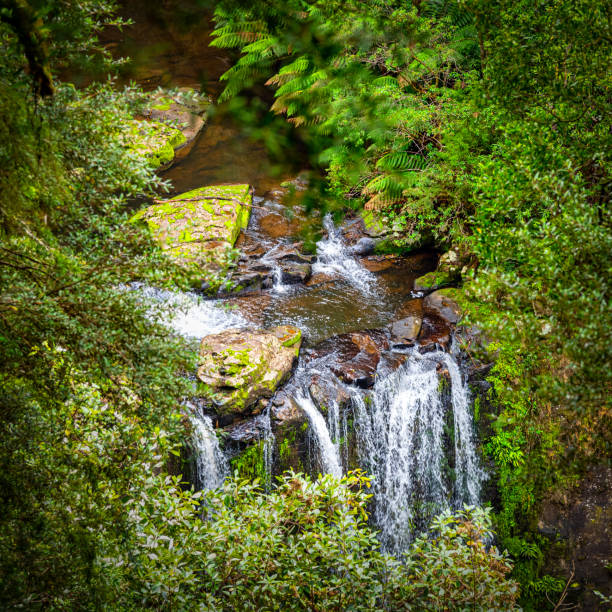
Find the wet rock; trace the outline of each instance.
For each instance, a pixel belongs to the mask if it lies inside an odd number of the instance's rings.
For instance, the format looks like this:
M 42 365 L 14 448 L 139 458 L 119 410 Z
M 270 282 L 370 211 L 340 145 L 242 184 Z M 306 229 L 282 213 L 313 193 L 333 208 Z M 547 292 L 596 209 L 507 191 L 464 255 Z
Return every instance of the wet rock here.
M 308 263 L 299 263 L 289 260 L 284 260 L 280 262 L 281 276 L 281 282 L 284 284 L 289 284 L 306 283 L 310 278 L 312 274 L 312 266 Z
M 354 255 L 361 256 L 365 256 L 369 255 L 373 253 L 375 249 L 376 243 L 372 238 L 366 237 L 362 237 L 356 244 L 350 248 L 350 252 Z
M 457 301 L 459 294 L 459 290 L 448 289 L 443 290 L 437 290 L 426 297 L 423 302 L 423 307 L 426 312 L 432 313 L 441 318 L 454 325 L 458 323 L 462 315 L 462 310 Z
M 290 222 L 287 218 L 280 214 L 276 213 L 271 213 L 258 217 L 258 224 L 261 231 L 268 236 L 273 239 L 285 238 L 290 236 L 297 231 L 296 223 Z
M 412 298 L 404 302 L 396 311 L 395 315 L 398 320 L 411 316 L 421 318 L 422 320 L 423 312 L 423 299 Z
M 296 472 L 308 472 L 308 440 L 309 422 L 307 417 L 302 410 L 293 399 L 284 394 L 278 398 L 274 398 L 271 403 L 271 425 L 276 441 L 276 449 L 274 466 L 276 474 L 280 474 L 287 470 L 291 469 Z
M 151 100 L 144 112 L 145 117 L 177 128 L 184 135 L 184 141 L 175 152 L 175 161 L 185 156 L 189 151 L 194 141 L 205 125 L 203 115 L 210 104 L 209 99 L 189 88 L 183 88 L 177 94 L 164 91 L 159 91 L 152 94 Z
M 289 375 L 299 352 L 301 341 L 301 332 L 296 328 L 288 326 L 282 326 L 269 330 L 248 331 L 233 329 L 205 337 L 201 342 L 197 375 L 202 384 L 202 393 L 213 405 L 217 413 L 227 418 L 248 414 L 261 399 L 271 397 L 276 389 Z
M 271 296 L 266 293 L 259 293 L 238 297 L 233 297 L 227 301 L 228 305 L 234 307 L 250 322 L 257 327 L 263 327 L 265 319 L 265 312 L 271 302 Z
M 216 270 L 225 268 L 228 264 L 227 253 L 233 246 L 242 228 L 247 226 L 251 208 L 252 197 L 249 185 L 226 185 L 199 188 L 141 210 L 132 217 L 133 222 L 142 219 L 146 221 L 152 234 L 169 256 L 184 267 L 195 270 Z
M 333 356 L 329 366 L 330 370 L 344 382 L 364 388 L 373 387 L 378 364 L 381 358 L 381 351 L 389 349 L 389 344 L 385 334 L 377 330 L 366 330 L 368 331 L 354 332 L 335 336 L 319 344 L 312 353 L 314 357 L 329 355 Z
M 451 338 L 450 327 L 447 321 L 434 314 L 426 314 L 423 319 L 421 329 L 418 337 L 419 351 L 423 353 L 441 349 L 447 351 L 450 346 Z
M 266 434 L 266 425 L 262 414 L 251 419 L 232 424 L 224 429 L 227 436 L 226 441 L 226 445 L 230 445 L 235 448 L 241 450 L 264 438 Z
M 321 413 L 326 415 L 330 405 L 335 404 L 344 409 L 350 400 L 350 397 L 344 388 L 339 383 L 335 382 L 328 377 L 323 379 L 319 376 L 314 376 L 308 389 L 315 404 Z
M 390 328 L 391 337 L 392 343 L 409 343 L 415 340 L 418 336 L 420 332 L 422 324 L 422 318 L 419 316 L 409 316 L 393 323 Z
M 402 261 L 402 258 L 392 255 L 378 255 L 376 256 L 371 256 L 361 259 L 360 262 L 368 271 L 375 273 L 379 273 L 387 271 L 397 265 L 398 261 Z
M 317 273 L 313 274 L 306 284 L 308 287 L 312 287 L 320 285 L 331 284 L 335 283 L 339 280 L 338 277 L 323 273 Z

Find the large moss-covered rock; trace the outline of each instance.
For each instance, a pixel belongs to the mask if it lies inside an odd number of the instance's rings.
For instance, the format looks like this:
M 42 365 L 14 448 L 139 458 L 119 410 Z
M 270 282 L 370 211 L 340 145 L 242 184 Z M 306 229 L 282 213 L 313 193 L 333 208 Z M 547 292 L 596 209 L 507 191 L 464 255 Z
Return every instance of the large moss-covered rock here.
M 145 219 L 152 234 L 175 261 L 185 267 L 207 270 L 224 268 L 227 264 L 227 254 L 233 246 L 242 228 L 246 228 L 250 214 L 252 199 L 250 187 L 246 184 L 203 187 L 185 193 L 142 210 L 132 217 L 133 221 Z
M 261 330 L 249 331 L 234 329 L 205 337 L 201 343 L 197 376 L 202 383 L 204 394 L 214 405 L 218 413 L 224 417 L 237 416 L 252 412 L 261 399 L 271 397 L 278 386 L 287 379 L 298 356 L 301 343 L 301 333 L 299 329 L 289 326 L 281 326 L 270 330 Z

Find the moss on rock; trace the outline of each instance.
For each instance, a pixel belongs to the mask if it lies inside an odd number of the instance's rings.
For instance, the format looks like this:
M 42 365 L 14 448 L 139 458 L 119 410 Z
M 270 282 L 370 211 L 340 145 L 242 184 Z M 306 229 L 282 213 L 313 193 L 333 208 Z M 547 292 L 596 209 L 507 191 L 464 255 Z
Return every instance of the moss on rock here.
M 270 330 L 257 330 L 253 331 L 231 330 L 205 337 L 202 341 L 200 350 L 198 378 L 204 384 L 201 388 L 204 394 L 215 406 L 219 414 L 226 416 L 238 416 L 250 412 L 261 399 L 271 397 L 278 386 L 289 376 L 301 344 L 301 331 L 289 326 L 281 326 Z M 290 340 L 289 347 L 283 343 Z
M 153 236 L 175 261 L 187 269 L 202 273 L 224 270 L 231 264 L 232 248 L 242 229 L 248 225 L 251 209 L 252 197 L 249 184 L 202 187 L 182 194 L 170 200 L 163 201 L 140 211 L 131 218 L 133 222 L 145 220 Z

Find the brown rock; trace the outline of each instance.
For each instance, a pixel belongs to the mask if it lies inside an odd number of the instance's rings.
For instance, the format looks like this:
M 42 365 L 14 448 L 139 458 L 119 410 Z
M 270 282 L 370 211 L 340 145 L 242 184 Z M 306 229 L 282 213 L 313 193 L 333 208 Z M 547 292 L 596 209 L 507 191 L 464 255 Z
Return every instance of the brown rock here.
M 445 320 L 449 323 L 455 325 L 461 317 L 462 312 L 457 302 L 448 296 L 445 291 L 435 291 L 426 297 L 423 301 L 423 307 L 426 312 L 432 313 Z
M 418 337 L 422 324 L 422 318 L 419 316 L 409 316 L 394 322 L 391 326 L 391 338 L 393 342 L 400 343 L 408 343 L 413 341 Z

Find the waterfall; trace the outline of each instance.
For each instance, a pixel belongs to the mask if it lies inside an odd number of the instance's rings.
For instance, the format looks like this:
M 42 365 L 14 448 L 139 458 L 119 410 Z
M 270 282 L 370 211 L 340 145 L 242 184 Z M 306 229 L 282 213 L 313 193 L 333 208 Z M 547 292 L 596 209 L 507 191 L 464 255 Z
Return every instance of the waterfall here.
M 282 280 L 282 270 L 278 264 L 274 263 L 272 267 L 272 270 L 274 282 L 272 289 L 275 293 L 279 294 L 283 294 L 287 292 L 290 286 L 284 284 Z
M 316 407 L 308 394 L 299 393 L 294 399 L 299 406 L 305 413 L 309 419 L 317 448 L 320 457 L 322 470 L 338 478 L 342 477 L 342 471 L 338 449 L 333 443 L 327 426 L 324 418 Z
M 384 549 L 400 555 L 411 542 L 416 532 L 425 528 L 436 514 L 452 505 L 458 507 L 465 503 L 477 503 L 482 475 L 477 459 L 468 392 L 462 380 L 458 365 L 452 356 L 436 351 L 425 356 L 413 355 L 397 370 L 378 382 L 369 396 L 357 391 L 352 392 L 360 462 L 372 476 L 373 500 L 372 518 L 380 531 L 380 538 Z M 449 491 L 451 479 L 445 452 L 445 426 L 447 422 L 447 412 L 440 390 L 440 381 L 436 368 L 439 361 L 447 365 L 451 378 L 451 400 L 453 416 L 457 480 L 453 491 Z
M 427 519 L 445 506 L 447 489 L 442 472 L 444 457 L 443 437 L 444 425 L 444 409 L 438 389 L 438 378 L 434 364 L 426 361 L 410 360 L 378 384 L 370 397 L 353 394 L 360 458 L 365 468 L 373 476 L 374 521 L 381 532 L 381 542 L 388 551 L 401 552 L 410 543 L 414 530 L 425 526 Z
M 464 503 L 473 505 L 479 503 L 481 486 L 485 473 L 480 464 L 476 451 L 473 419 L 470 410 L 471 402 L 468 386 L 464 384 L 459 366 L 456 360 L 450 354 L 444 354 L 444 362 L 448 369 L 451 380 L 451 398 L 453 410 L 455 463 L 455 504 L 458 506 Z
M 210 418 L 202 413 L 201 409 L 197 409 L 192 414 L 191 421 L 193 429 L 192 442 L 195 453 L 196 483 L 199 489 L 211 489 L 221 486 L 225 478 L 229 473 L 229 466 L 219 446 L 218 440 Z
M 270 409 L 268 406 L 262 415 L 263 431 L 262 442 L 263 440 L 263 453 L 264 467 L 266 476 L 264 485 L 267 492 L 271 489 L 273 464 L 274 457 L 275 437 L 272 431 L 270 415 Z
M 313 266 L 313 273 L 321 273 L 331 275 L 339 275 L 365 294 L 372 294 L 376 284 L 376 277 L 367 270 L 352 256 L 343 240 L 341 232 L 334 225 L 330 213 L 324 217 L 323 225 L 328 234 L 327 239 L 319 241 L 317 245 L 317 260 Z

